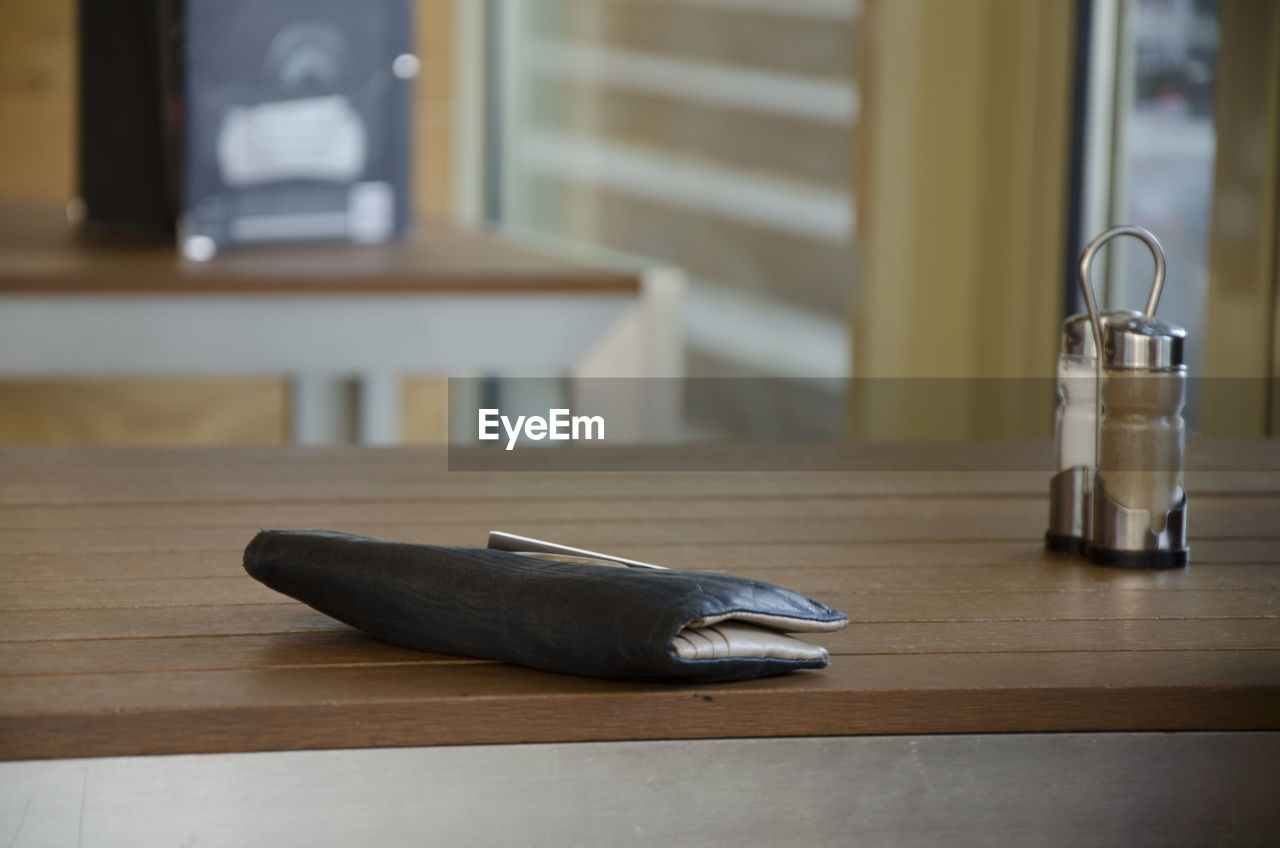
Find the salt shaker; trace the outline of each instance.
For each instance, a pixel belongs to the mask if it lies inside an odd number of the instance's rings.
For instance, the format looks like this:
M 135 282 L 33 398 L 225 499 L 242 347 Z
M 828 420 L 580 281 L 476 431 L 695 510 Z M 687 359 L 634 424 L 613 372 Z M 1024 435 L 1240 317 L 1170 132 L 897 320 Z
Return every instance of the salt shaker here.
M 1050 506 L 1049 527 L 1045 535 L 1045 544 L 1048 549 L 1083 555 L 1087 552 L 1091 529 L 1092 495 L 1093 476 L 1096 470 L 1097 404 L 1097 351 L 1088 312 L 1068 317 L 1064 324 L 1057 373 L 1058 404 L 1055 422 L 1056 472 L 1050 483 Z M 1102 313 L 1104 327 L 1109 320 L 1137 316 L 1141 313 L 1127 310 Z
M 1185 426 L 1181 414 L 1186 392 L 1185 329 L 1154 318 L 1164 280 L 1164 258 L 1159 243 L 1152 234 L 1142 228 L 1127 226 L 1109 230 L 1090 243 L 1082 255 L 1079 274 L 1097 349 L 1097 411 L 1096 470 L 1093 476 L 1091 522 L 1087 552 L 1093 562 L 1106 565 L 1147 568 L 1185 567 L 1189 559 L 1186 537 L 1187 498 L 1183 485 Z M 1134 235 L 1146 243 L 1156 261 L 1155 277 L 1144 314 L 1100 317 L 1088 277 L 1093 258 L 1105 242 L 1119 235 Z

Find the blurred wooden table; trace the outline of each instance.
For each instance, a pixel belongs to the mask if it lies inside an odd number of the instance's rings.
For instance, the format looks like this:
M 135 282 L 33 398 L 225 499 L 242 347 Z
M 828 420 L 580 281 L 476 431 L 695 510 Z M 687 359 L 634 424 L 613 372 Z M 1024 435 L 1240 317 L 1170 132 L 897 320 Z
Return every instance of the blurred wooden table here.
M 424 220 L 404 241 L 371 246 L 325 243 L 252 247 L 228 251 L 206 264 L 184 261 L 173 246 L 153 244 L 103 244 L 74 237 L 59 210 L 49 206 L 0 206 L 0 378 L 287 373 L 292 379 L 293 440 L 300 444 L 352 441 L 379 445 L 398 441 L 400 376 L 412 373 L 537 376 L 592 375 L 595 366 L 612 376 L 679 376 L 680 322 L 683 276 L 671 268 L 612 266 L 570 259 L 524 240 L 466 229 L 438 219 Z M 351 413 L 346 384 L 356 384 L 355 432 L 348 432 Z
M 0 834 L 75 831 L 77 803 L 82 833 L 124 832 L 151 792 L 183 812 L 149 825 L 176 839 L 199 833 L 237 842 L 219 815 L 293 821 L 294 833 L 412 835 L 428 816 L 435 833 L 552 844 L 613 835 L 617 843 L 676 840 L 699 821 L 709 841 L 892 844 L 999 833 L 1020 844 L 1201 844 L 1210 837 L 1261 845 L 1280 828 L 1273 795 L 1279 780 L 1280 694 L 1280 471 L 1214 468 L 1280 468 L 1280 442 L 1197 447 L 1189 474 L 1193 566 L 1182 572 L 1104 570 L 1043 550 L 1047 472 L 828 472 L 448 473 L 442 451 L 397 449 L 10 450 L 0 456 L 0 759 L 0 790 Z M 259 585 L 242 573 L 239 553 L 259 527 L 322 527 L 437 544 L 480 545 L 495 528 L 684 568 L 720 570 L 784 584 L 849 613 L 847 630 L 818 638 L 833 654 L 830 669 L 732 685 L 640 685 L 560 676 L 483 660 L 419 653 L 378 642 Z

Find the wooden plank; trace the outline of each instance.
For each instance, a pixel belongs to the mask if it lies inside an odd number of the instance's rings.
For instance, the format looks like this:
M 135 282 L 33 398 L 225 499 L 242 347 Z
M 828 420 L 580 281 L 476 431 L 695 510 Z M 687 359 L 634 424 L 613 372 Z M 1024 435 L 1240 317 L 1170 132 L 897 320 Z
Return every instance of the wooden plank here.
M 857 594 L 846 592 L 815 593 L 821 601 L 848 614 L 853 622 L 908 623 L 947 622 L 1025 622 L 1030 630 L 1046 621 L 1097 621 L 1258 619 L 1275 622 L 1280 618 L 1280 593 L 1255 591 L 1167 592 L 1117 590 L 1105 592 L 1030 592 L 913 594 L 909 593 Z M 44 609 L 11 609 L 0 614 L 0 642 L 297 632 L 340 629 L 345 626 L 301 604 L 250 586 L 246 594 L 261 601 L 231 605 L 123 604 L 119 606 L 90 606 L 91 601 Z
M 292 447 L 282 449 L 252 448 L 230 451 L 185 448 L 100 450 L 88 448 L 52 451 L 15 449 L 0 456 L 11 461 L 58 466 L 77 465 L 87 472 L 133 467 L 139 473 L 155 472 L 155 467 L 137 467 L 139 457 L 162 456 L 164 465 L 198 466 L 214 473 L 251 467 L 268 459 L 278 470 L 317 470 L 414 475 L 427 471 L 439 473 L 447 469 L 447 454 L 438 447 L 402 448 L 392 451 L 366 452 L 357 447 L 337 446 L 320 450 Z M 1015 443 L 921 443 L 880 441 L 863 443 L 808 441 L 784 443 L 725 443 L 716 450 L 731 458 L 748 459 L 743 454 L 762 451 L 781 464 L 771 472 L 787 472 L 786 463 L 826 459 L 830 466 L 867 460 L 869 469 L 918 468 L 933 459 L 941 466 L 967 470 L 964 479 L 981 480 L 984 462 L 990 458 L 998 459 L 987 468 L 1031 468 L 1052 455 L 1050 446 L 1043 442 Z M 1191 439 L 1187 445 L 1187 469 L 1194 472 L 1275 470 L 1280 467 L 1280 439 Z M 617 452 L 645 458 L 651 452 L 646 449 L 628 447 Z M 700 451 L 708 445 L 670 446 L 671 453 L 678 456 L 681 449 Z M 703 476 L 660 471 L 658 477 Z M 918 488 L 922 491 L 944 492 L 949 490 L 945 478 L 941 489 Z M 968 463 L 965 456 L 975 457 L 982 462 Z M 722 479 L 735 476 L 721 472 L 715 477 Z M 880 465 L 869 464 L 879 456 Z
M 1047 492 L 1039 496 L 997 495 L 982 497 L 884 495 L 875 498 L 849 494 L 816 497 L 759 495 L 666 497 L 478 497 L 450 496 L 446 490 L 430 500 L 426 510 L 424 500 L 333 501 L 304 504 L 270 501 L 222 503 L 192 503 L 57 505 L 38 506 L 0 505 L 0 534 L 12 529 L 91 528 L 172 528 L 255 525 L 276 527 L 337 526 L 352 522 L 390 526 L 408 524 L 424 526 L 463 521 L 507 520 L 606 521 L 611 524 L 635 521 L 729 519 L 749 520 L 787 516 L 809 519 L 887 518 L 911 512 L 977 520 L 997 513 L 1013 524 L 1036 526 L 1045 520 L 1048 512 Z M 1206 535 L 1222 535 L 1243 527 L 1247 533 L 1269 526 L 1280 511 L 1280 493 L 1227 496 L 1208 494 L 1195 500 L 1194 526 Z
M 350 629 L 273 633 L 272 634 L 65 640 L 34 642 L 0 642 L 0 676 L 28 676 L 248 669 L 361 665 L 428 665 L 455 662 L 492 662 L 485 660 L 415 651 L 384 643 Z M 855 622 L 839 633 L 808 637 L 827 648 L 838 666 L 846 656 L 881 654 L 1051 653 L 1063 652 L 1200 651 L 1280 650 L 1280 627 L 1272 620 L 1125 620 L 1121 621 L 1048 621 L 1029 626 L 1023 622 L 965 622 L 889 623 Z
M 1078 652 L 1102 653 L 1144 651 L 1280 650 L 1280 624 L 1274 619 L 1233 620 L 1157 619 L 1121 619 L 1115 620 L 980 621 L 913 622 L 883 623 L 855 621 L 843 631 L 810 639 L 828 648 L 836 664 L 850 655 L 916 653 L 925 654 L 991 653 L 996 654 Z
M 94 609 L 152 609 L 165 607 L 212 606 L 236 606 L 281 603 L 283 596 L 242 574 L 237 577 L 218 577 L 194 580 L 188 578 L 168 579 L 62 581 L 34 581 L 9 584 L 0 597 L 0 613 L 15 611 Z
M 988 496 L 999 494 L 1041 496 L 1047 492 L 1046 472 L 829 473 L 756 471 L 679 473 L 662 472 L 526 474 L 449 473 L 430 457 L 404 456 L 398 468 L 345 469 L 344 465 L 316 455 L 312 460 L 316 467 L 279 465 L 270 477 L 263 472 L 261 461 L 231 462 L 222 467 L 186 462 L 160 455 L 135 457 L 134 469 L 128 460 L 80 469 L 74 490 L 61 475 L 73 471 L 51 457 L 45 462 L 32 451 L 9 450 L 0 455 L 0 502 L 24 505 L 127 503 L 274 501 L 306 503 L 324 501 L 440 499 L 446 490 L 454 497 L 515 497 L 539 494 L 545 497 L 664 497 L 838 496 L 865 497 L 918 494 Z M 1200 487 L 1196 488 L 1196 475 L 1187 475 L 1192 496 L 1220 493 L 1273 492 L 1280 488 L 1280 473 L 1199 475 Z M 168 474 L 156 475 L 156 468 L 168 468 Z
M 245 669 L 266 670 L 301 666 L 318 667 L 353 665 L 422 665 L 495 661 L 417 651 L 382 642 L 350 628 L 271 634 L 72 640 L 0 644 L 0 676 L 35 676 L 77 674 L 112 674 L 122 672 L 152 672 Z
M 841 542 L 851 535 L 873 542 L 907 538 L 942 540 L 1034 539 L 1044 531 L 1030 533 L 994 515 L 982 520 L 921 520 L 917 518 L 851 519 L 842 522 L 787 519 L 758 519 L 753 521 L 709 520 L 677 523 L 662 521 L 583 525 L 580 521 L 505 521 L 502 529 L 522 535 L 564 541 L 594 549 L 605 544 L 673 542 L 703 544 L 730 542 L 812 543 Z M 143 533 L 129 528 L 119 529 L 13 530 L 2 533 L 4 549 L 17 554 L 50 554 L 106 552 L 242 550 L 257 531 L 256 525 L 225 528 L 149 529 Z M 342 529 L 354 533 L 409 542 L 482 546 L 493 521 L 478 521 L 426 526 L 345 523 Z
M 1043 540 L 1043 522 L 1013 522 L 996 513 L 981 517 L 956 518 L 946 515 L 906 515 L 878 518 L 813 519 L 789 518 L 662 520 L 583 524 L 580 520 L 542 521 L 502 520 L 500 516 L 485 521 L 403 524 L 344 522 L 339 528 L 346 532 L 415 543 L 482 547 L 490 529 L 501 529 L 530 537 L 553 540 L 597 550 L 620 545 L 756 543 L 806 545 L 843 542 L 851 537 L 866 542 L 913 541 L 1023 541 L 1032 545 Z M 234 527 L 152 528 L 142 531 L 132 528 L 0 530 L 0 544 L 11 554 L 80 554 L 155 551 L 241 551 L 262 525 L 252 523 Z M 1253 539 L 1280 549 L 1280 530 L 1258 522 L 1224 517 L 1219 524 L 1191 533 L 1190 544 L 1211 539 Z M 319 529 L 312 525 L 293 529 Z
M 780 519 L 675 521 L 665 520 L 583 526 L 580 521 L 503 521 L 503 530 L 539 538 L 570 541 L 587 548 L 604 544 L 757 542 L 838 543 L 852 536 L 871 542 L 916 537 L 923 540 L 991 540 L 1034 539 L 1038 534 L 991 515 L 985 519 L 948 520 L 945 516 L 928 521 L 910 517 L 831 520 Z M 0 533 L 5 550 L 18 554 L 44 554 L 145 551 L 242 550 L 257 531 L 257 525 L 173 529 L 153 528 L 146 530 L 104 528 L 52 530 L 11 530 Z M 421 526 L 345 522 L 341 529 L 354 533 L 410 542 L 481 546 L 494 523 L 490 520 Z
M 1004 568 L 1006 573 L 1044 574 L 1050 588 L 1061 588 L 1061 581 L 1108 582 L 1112 581 L 1169 586 L 1204 585 L 1201 580 L 1229 581 L 1231 577 L 1205 574 L 1223 567 L 1254 566 L 1256 575 L 1270 575 L 1268 564 L 1280 563 L 1280 551 L 1271 540 L 1228 540 L 1196 542 L 1191 569 L 1137 577 L 1136 573 L 1093 566 L 1073 556 L 1047 551 L 1038 542 L 906 542 L 901 540 L 877 543 L 746 543 L 709 545 L 637 543 L 607 545 L 611 553 L 685 569 L 740 572 L 755 568 L 779 569 L 776 580 L 787 582 L 792 569 L 887 569 L 900 574 L 916 569 Z M 160 551 L 45 554 L 0 554 L 0 584 L 30 580 L 188 578 L 234 577 L 242 575 L 241 550 L 224 551 Z M 466 545 L 481 545 L 481 539 L 468 539 Z
M 434 499 L 339 501 L 304 504 L 273 501 L 222 503 L 105 504 L 32 506 L 0 505 L 0 534 L 9 529 L 78 528 L 162 528 L 260 525 L 281 527 L 311 524 L 333 525 L 354 521 L 387 525 L 444 523 L 493 519 L 607 521 L 611 524 L 639 520 L 755 519 L 791 514 L 809 519 L 899 515 L 908 508 L 945 509 L 951 515 L 976 518 L 995 510 L 1037 520 L 1047 513 L 1047 503 L 1028 502 L 1023 496 L 963 499 L 952 497 L 895 497 L 865 498 L 854 496 L 807 497 L 766 495 L 741 497 L 557 497 L 465 497 L 441 492 Z M 1280 496 L 1261 496 L 1240 501 L 1244 510 L 1280 508 Z M 1213 511 L 1221 511 L 1216 500 Z
M 890 569 L 849 571 L 840 569 L 729 570 L 740 575 L 785 584 L 801 592 L 825 598 L 850 598 L 849 604 L 899 604 L 907 600 L 924 608 L 946 603 L 959 617 L 981 601 L 1005 604 L 1013 611 L 1027 597 L 1063 609 L 1111 608 L 1121 604 L 1135 617 L 1158 599 L 1172 610 L 1186 610 L 1188 617 L 1197 617 L 1194 612 L 1218 604 L 1223 616 L 1239 617 L 1241 609 L 1270 610 L 1280 594 L 1266 591 L 1280 586 L 1280 567 L 1218 569 L 1207 574 L 1238 572 L 1230 582 L 1212 577 L 1200 578 L 1200 570 L 1135 572 L 1077 566 L 1071 569 L 994 568 Z M 0 599 L 0 612 L 93 609 L 231 606 L 280 603 L 284 597 L 241 573 L 235 576 L 198 579 L 180 578 L 16 581 L 6 584 Z
M 50 640 L 102 639 L 128 639 L 162 637 L 291 633 L 345 630 L 346 626 L 299 603 L 282 599 L 280 603 L 222 607 L 168 607 L 149 610 L 143 614 L 131 608 L 81 610 L 17 611 L 0 614 L 0 642 L 28 642 Z
M 1095 566 L 1083 560 L 1047 552 L 1042 562 L 1030 557 L 1012 564 L 879 566 L 813 568 L 805 564 L 744 566 L 735 562 L 722 569 L 739 576 L 801 587 L 809 595 L 842 591 L 861 593 L 947 594 L 961 592 L 1037 592 L 1047 594 L 1070 592 L 1105 592 L 1112 589 L 1169 593 L 1227 590 L 1264 591 L 1280 589 L 1280 568 L 1275 565 L 1222 565 L 1210 568 L 1200 567 L 1168 571 L 1130 571 Z
M 489 474 L 430 475 L 430 467 L 406 458 L 406 471 L 383 474 L 376 470 L 345 479 L 331 471 L 290 475 L 284 468 L 273 478 L 250 466 L 242 469 L 172 466 L 173 476 L 154 480 L 124 468 L 100 474 L 88 468 L 74 490 L 58 480 L 56 467 L 43 472 L 0 468 L 0 503 L 25 504 L 141 503 L 271 501 L 298 503 L 344 500 L 438 500 L 446 490 L 460 497 L 517 496 L 632 497 L 729 496 L 746 491 L 774 495 L 898 494 L 907 491 L 945 491 L 981 494 L 995 492 L 1036 495 L 1048 490 L 1044 474 L 1003 474 L 977 479 L 967 474 L 877 476 L 841 475 L 779 475 L 770 479 L 758 473 L 696 474 L 681 479 L 649 473 L 615 475 L 570 473 L 560 475 L 516 474 L 500 478 Z M 1257 490 L 1274 491 L 1280 475 L 1264 474 L 1254 485 Z M 1248 485 L 1248 478 L 1233 479 L 1232 485 Z
M 1045 654 L 919 654 L 847 656 L 826 671 L 794 674 L 741 683 L 715 686 L 628 683 L 558 675 L 502 664 L 461 664 L 424 668 L 410 675 L 383 665 L 282 669 L 272 677 L 279 682 L 265 691 L 252 670 L 15 677 L 0 695 L 0 715 L 7 717 L 34 712 L 57 713 L 112 711 L 122 701 L 139 710 L 164 708 L 189 709 L 296 704 L 301 700 L 327 704 L 382 704 L 409 699 L 422 705 L 449 700 L 516 699 L 563 701 L 566 695 L 585 694 L 601 700 L 638 701 L 649 695 L 660 706 L 684 705 L 690 693 L 716 692 L 706 703 L 756 697 L 791 698 L 815 694 L 854 695 L 883 691 L 930 693 L 942 699 L 950 692 L 1024 690 L 1045 687 L 1117 689 L 1129 700 L 1139 694 L 1129 684 L 1138 670 L 1146 686 L 1280 687 L 1280 651 L 1178 652 L 1060 652 Z M 941 704 L 938 713 L 923 718 L 930 724 L 946 723 Z M 992 722 L 1024 720 L 1014 716 L 1001 716 Z M 600 716 L 602 724 L 612 724 L 610 717 Z
M 1048 471 L 814 472 L 801 471 L 524 473 L 448 473 L 445 453 L 439 448 L 407 449 L 367 455 L 342 449 L 303 453 L 283 448 L 278 456 L 265 449 L 246 448 L 225 452 L 125 448 L 111 451 L 15 449 L 0 451 L 0 503 L 27 505 L 48 504 L 274 501 L 305 503 L 320 501 L 439 499 L 446 492 L 453 497 L 658 497 L 772 495 L 875 497 L 888 494 L 1045 495 Z M 1280 492 L 1280 469 L 1280 453 L 1279 440 L 1248 449 L 1229 442 L 1201 455 L 1201 467 L 1257 468 L 1253 471 L 1205 470 L 1186 473 L 1192 499 L 1210 493 Z M 812 445 L 777 455 L 780 468 L 855 465 L 862 455 L 889 455 L 888 464 L 899 453 L 904 465 L 911 463 L 911 446 Z M 1014 460 L 1036 466 L 1045 448 L 1036 445 Z M 738 446 L 739 451 L 760 451 L 759 446 Z M 656 450 L 652 456 L 670 458 L 673 454 Z M 946 454 L 939 454 L 938 466 L 945 467 Z
M 242 573 L 241 558 L 227 552 L 185 552 L 99 553 L 87 556 L 67 555 L 7 555 L 0 551 L 0 582 L 31 580 L 97 579 L 131 579 L 175 577 L 201 578 L 236 576 Z
M 513 667 L 483 664 L 418 667 L 295 668 L 272 670 L 268 686 L 259 670 L 9 678 L 0 700 L 0 759 L 46 757 L 449 744 L 750 736 L 1133 730 L 1275 729 L 1280 685 L 1280 651 L 1192 652 L 912 655 L 850 657 L 828 671 L 710 687 L 643 685 L 557 676 Z
M 821 600 L 849 614 L 852 621 L 976 621 L 1115 620 L 1221 618 L 1255 618 L 1280 619 L 1280 594 L 1254 591 L 1176 592 L 1114 590 L 1048 593 L 1037 591 L 1026 592 L 922 594 L 911 593 L 877 594 L 824 593 Z
M 780 562 L 770 555 L 727 560 L 702 548 L 702 552 L 705 562 L 684 562 L 693 570 L 712 571 L 787 585 L 811 594 L 841 591 L 860 593 L 931 593 L 1035 591 L 1046 593 L 1109 590 L 1177 592 L 1230 590 L 1267 591 L 1280 587 L 1280 568 L 1275 565 L 1232 564 L 1167 571 L 1129 571 L 1093 566 L 1088 562 L 1046 552 L 1042 562 L 1030 558 L 1011 562 L 886 565 L 849 562 L 821 568 L 808 561 Z M 239 556 L 222 556 L 202 574 L 195 567 L 166 569 L 170 559 L 153 556 L 125 556 L 124 561 L 138 566 L 136 572 L 103 573 L 99 557 L 78 557 L 59 561 L 55 572 L 46 563 L 41 573 L 28 577 L 13 575 L 6 560 L 2 585 L 0 607 L 11 609 L 16 602 L 36 603 L 35 598 L 65 598 L 80 593 L 102 602 L 109 593 L 126 599 L 140 587 L 182 586 L 195 602 L 209 597 L 209 586 L 226 594 L 222 602 L 229 602 L 235 590 L 224 584 L 244 582 Z

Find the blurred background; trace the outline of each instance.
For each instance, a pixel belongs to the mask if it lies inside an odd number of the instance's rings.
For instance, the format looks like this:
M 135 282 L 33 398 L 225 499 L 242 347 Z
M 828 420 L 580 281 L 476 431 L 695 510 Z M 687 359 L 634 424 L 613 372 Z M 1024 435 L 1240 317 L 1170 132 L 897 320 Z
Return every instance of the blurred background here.
M 500 292 L 563 294 L 593 268 L 607 286 L 631 275 L 641 296 L 669 300 L 647 314 L 650 351 L 638 358 L 613 356 L 608 328 L 593 328 L 580 362 L 499 369 L 459 341 L 438 370 L 391 356 L 382 384 L 363 383 L 333 402 L 361 413 L 363 392 L 392 398 L 373 442 L 441 442 L 447 437 L 447 376 L 484 376 L 482 392 L 502 393 L 503 377 L 586 375 L 780 378 L 788 382 L 716 382 L 716 391 L 685 393 L 681 413 L 696 429 L 907 438 L 939 427 L 915 396 L 855 403 L 851 379 L 1047 379 L 1053 375 L 1062 319 L 1081 307 L 1073 269 L 1082 246 L 1109 225 L 1134 222 L 1158 234 L 1168 254 L 1169 276 L 1159 315 L 1188 329 L 1191 374 L 1258 379 L 1226 414 L 1198 385 L 1187 413 L 1193 429 L 1236 434 L 1274 433 L 1280 402 L 1267 392 L 1280 367 L 1276 207 L 1280 168 L 1280 3 L 1275 0 L 626 0 L 414 0 L 408 152 L 409 242 L 427 247 L 354 246 L 347 289 L 386 290 L 390 262 L 401 294 L 456 272 L 459 261 L 441 259 L 440 232 L 480 238 L 464 264 L 475 279 L 503 278 L 469 333 L 475 338 L 525 307 Z M 59 237 L 66 202 L 77 195 L 77 4 L 71 0 L 0 0 L 0 242 L 0 312 L 58 282 L 63 267 L 104 280 L 113 261 Z M 0 362 L 0 444 L 183 444 L 280 443 L 298 439 L 309 407 L 296 375 L 236 362 L 227 374 L 166 372 L 163 360 L 133 373 L 95 374 L 89 349 L 84 375 Z M 971 404 L 942 427 L 960 438 L 1050 438 L 1053 394 L 1031 390 Z M 1141 245 L 1108 250 L 1094 275 L 1104 305 L 1137 307 L 1145 300 L 1152 260 Z M 207 265 L 250 288 L 257 254 L 275 269 L 299 255 L 293 276 L 305 276 L 315 246 L 228 248 Z M 171 245 L 155 250 L 156 292 L 184 286 L 184 266 Z M 505 248 L 537 260 L 493 259 Z M 361 438 L 359 427 L 320 440 Z M 796 404 L 814 414 L 796 424 Z

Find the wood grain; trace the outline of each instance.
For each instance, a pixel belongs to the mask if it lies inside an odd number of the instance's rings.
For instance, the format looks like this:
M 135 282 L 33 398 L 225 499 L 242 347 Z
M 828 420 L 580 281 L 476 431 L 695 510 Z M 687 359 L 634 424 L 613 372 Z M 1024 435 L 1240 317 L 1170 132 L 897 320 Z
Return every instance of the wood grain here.
M 1280 566 L 1280 474 L 1211 469 L 1274 464 L 1276 445 L 1207 444 L 1192 499 L 1193 565 L 1184 571 L 1147 573 L 1098 568 L 1042 549 L 1047 474 L 1032 472 L 837 472 L 449 473 L 440 449 L 53 449 L 0 451 L 0 758 L 516 742 L 755 736 L 1060 731 L 1280 729 Z M 553 675 L 485 660 L 410 651 L 375 640 L 249 580 L 240 566 L 241 549 L 260 526 L 340 528 L 434 543 L 481 545 L 489 528 L 510 529 L 681 567 L 727 572 L 786 585 L 850 613 L 851 626 L 816 638 L 834 657 L 829 670 L 724 686 L 652 686 Z

